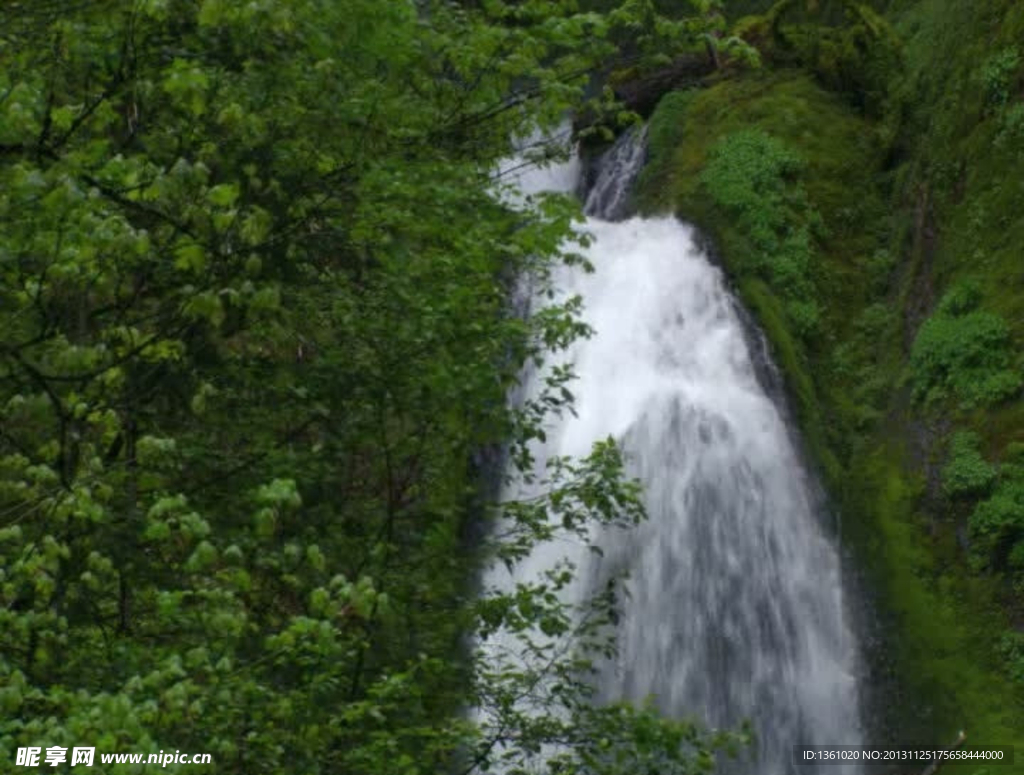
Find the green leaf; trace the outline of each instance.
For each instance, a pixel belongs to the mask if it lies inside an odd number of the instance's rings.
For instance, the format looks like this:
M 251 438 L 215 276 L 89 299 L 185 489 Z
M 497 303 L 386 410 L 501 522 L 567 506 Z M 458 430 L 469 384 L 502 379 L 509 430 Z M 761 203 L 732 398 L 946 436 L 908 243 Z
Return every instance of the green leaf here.
M 175 267 L 183 271 L 202 272 L 206 266 L 206 256 L 204 248 L 200 245 L 195 243 L 187 243 L 177 248 L 175 252 Z
M 183 306 L 183 311 L 186 316 L 195 320 L 205 320 L 215 327 L 219 327 L 224 321 L 225 314 L 220 296 L 212 291 L 205 291 L 192 295 Z
M 212 187 L 207 193 L 207 199 L 213 204 L 222 207 L 230 207 L 236 202 L 239 196 L 239 189 L 238 184 L 222 184 Z

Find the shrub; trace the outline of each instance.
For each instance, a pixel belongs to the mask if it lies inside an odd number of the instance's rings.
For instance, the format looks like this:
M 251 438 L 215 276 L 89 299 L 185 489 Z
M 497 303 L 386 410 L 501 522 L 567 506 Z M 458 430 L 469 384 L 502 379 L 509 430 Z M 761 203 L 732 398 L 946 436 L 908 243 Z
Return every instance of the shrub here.
M 915 398 L 925 403 L 950 398 L 956 398 L 965 409 L 993 403 L 1007 398 L 1020 388 L 1021 380 L 1012 358 L 1009 331 L 1005 321 L 997 315 L 976 310 L 980 295 L 967 284 L 953 290 L 943 299 L 935 313 L 922 325 L 913 345 L 910 363 Z
M 862 343 L 866 345 L 877 341 L 892 332 L 897 323 L 897 316 L 890 305 L 882 303 L 874 303 L 864 308 L 854 321 L 854 330 L 856 335 Z
M 1024 684 L 1024 632 L 1008 631 L 1000 639 L 997 650 L 1004 661 L 1012 678 L 1017 682 Z
M 787 204 L 797 204 L 796 199 L 803 203 L 804 197 L 790 190 L 786 180 L 803 166 L 798 156 L 787 148 L 784 143 L 758 130 L 743 130 L 726 136 L 711 149 L 708 162 L 701 179 L 708 192 L 717 204 L 739 217 L 748 230 L 762 239 L 786 226 Z
M 878 249 L 869 257 L 864 260 L 864 264 L 868 270 L 873 294 L 882 295 L 888 288 L 893 272 L 897 265 L 896 258 L 890 250 Z
M 998 147 L 1011 147 L 1018 146 L 1024 139 L 1024 103 L 1018 102 L 1004 112 L 1000 119 L 1000 128 L 995 142 Z
M 803 161 L 782 142 L 759 130 L 742 130 L 723 137 L 711 150 L 701 181 L 712 201 L 735 218 L 737 227 L 749 238 L 755 252 L 753 266 L 783 300 L 790 323 L 799 335 L 808 337 L 818 329 L 821 311 L 814 298 L 812 229 L 822 223 L 819 214 L 810 208 L 805 191 L 795 178 L 803 166 Z
M 996 478 L 996 467 L 984 460 L 978 449 L 978 435 L 971 432 L 959 432 L 954 435 L 951 441 L 949 459 L 942 472 L 944 490 L 950 497 L 958 497 L 983 494 L 989 491 Z
M 1016 48 L 1010 47 L 998 52 L 987 59 L 981 70 L 981 80 L 986 99 L 991 105 L 1003 105 L 1008 101 L 1014 77 L 1021 63 L 1019 52 Z
M 981 301 L 981 293 L 979 285 L 974 281 L 964 281 L 953 287 L 943 298 L 938 307 L 938 313 L 950 315 L 962 315 L 977 309 Z
M 814 299 L 798 299 L 786 302 L 785 310 L 797 333 L 802 336 L 811 336 L 817 329 L 820 322 L 820 306 Z
M 1018 540 L 1011 550 L 1008 557 L 1008 564 L 1011 569 L 1019 572 L 1024 570 L 1024 540 Z
M 1024 479 L 1019 472 L 999 484 L 992 496 L 979 504 L 969 518 L 970 533 L 975 542 L 974 551 L 985 557 L 992 568 L 999 569 L 1014 565 L 1019 561 L 1024 543 Z

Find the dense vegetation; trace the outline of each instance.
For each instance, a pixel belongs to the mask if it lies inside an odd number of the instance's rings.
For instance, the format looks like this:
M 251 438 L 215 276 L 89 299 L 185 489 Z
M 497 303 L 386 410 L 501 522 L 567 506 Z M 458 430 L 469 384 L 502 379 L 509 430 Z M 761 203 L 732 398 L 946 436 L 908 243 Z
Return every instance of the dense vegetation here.
M 655 760 L 661 773 L 703 772 L 725 738 L 641 708 L 591 704 L 587 660 L 611 647 L 601 626 L 614 614 L 615 586 L 581 611 L 568 610 L 554 593 L 572 577 L 569 566 L 534 584 L 476 594 L 476 572 L 485 559 L 514 563 L 533 543 L 598 521 L 628 525 L 642 517 L 635 486 L 623 479 L 617 449 L 605 442 L 588 459 L 556 461 L 540 500 L 503 504 L 504 531 L 489 534 L 497 449 L 524 472 L 531 470 L 527 442 L 541 433 L 545 415 L 570 403 L 569 371 L 555 368 L 541 397 L 511 411 L 504 402 L 524 362 L 545 359 L 585 333 L 574 302 L 519 317 L 508 300 L 513 279 L 528 274 L 540 290 L 557 261 L 580 261 L 570 248 L 578 204 L 555 196 L 523 202 L 505 197 L 498 165 L 516 137 L 553 128 L 570 111 L 608 112 L 585 98 L 590 74 L 628 55 L 634 65 L 702 43 L 703 16 L 666 19 L 638 0 L 599 13 L 579 12 L 574 2 L 473 2 L 99 0 L 75 3 L 6 3 L 0 33 L 0 605 L 0 759 L 6 772 L 20 746 L 96 746 L 100 752 L 207 752 L 212 766 L 171 765 L 165 771 L 233 773 L 469 773 L 550 753 L 559 772 L 640 772 Z M 469 634 L 520 645 L 480 660 Z
M 870 2 L 726 2 L 737 32 L 758 48 L 765 66 L 760 72 L 721 72 L 702 87 L 665 94 L 651 119 L 651 160 L 639 197 L 646 210 L 672 209 L 712 234 L 738 289 L 763 324 L 787 377 L 801 425 L 843 515 L 843 537 L 863 570 L 863 586 L 880 616 L 873 634 L 871 682 L 879 688 L 876 734 L 892 740 L 951 740 L 960 727 L 976 740 L 1024 743 L 1024 631 L 1024 479 L 1021 475 L 1023 298 L 1020 283 L 1024 157 L 1019 126 L 1024 112 L 1024 6 L 1005 0 L 910 0 Z
M 828 481 L 878 619 L 868 680 L 880 689 L 874 734 L 891 742 L 945 743 L 962 726 L 974 740 L 1024 746 L 1024 410 L 1020 355 L 1024 326 L 1019 247 L 1024 241 L 1024 7 L 1012 0 L 624 0 L 486 0 L 390 2 L 375 0 L 97 0 L 5 4 L 0 32 L 0 702 L 0 762 L 21 746 L 97 746 L 100 750 L 212 752 L 213 766 L 167 766 L 166 772 L 392 774 L 483 771 L 503 760 L 526 768 L 544 751 L 559 773 L 696 773 L 713 767 L 713 752 L 740 740 L 629 706 L 592 704 L 587 659 L 611 647 L 603 627 L 620 603 L 614 585 L 577 612 L 557 600 L 573 568 L 513 590 L 476 590 L 481 563 L 518 560 L 535 543 L 598 521 L 628 527 L 644 515 L 612 442 L 599 444 L 588 459 L 558 461 L 545 476 L 546 497 L 495 507 L 501 459 L 524 476 L 546 415 L 571 405 L 571 372 L 555 368 L 540 399 L 511 410 L 505 400 L 524 364 L 551 358 L 586 331 L 574 301 L 520 317 L 508 302 L 515 277 L 530 275 L 541 291 L 556 263 L 573 260 L 575 203 L 558 197 L 506 198 L 499 166 L 517 137 L 556 127 L 571 111 L 605 132 L 635 118 L 600 83 L 656 89 L 640 203 L 646 211 L 674 210 L 712 235 L 737 288 L 771 338 L 808 445 Z M 520 658 L 471 649 L 470 636 L 516 642 Z M 559 151 L 540 142 L 526 150 L 542 161 Z

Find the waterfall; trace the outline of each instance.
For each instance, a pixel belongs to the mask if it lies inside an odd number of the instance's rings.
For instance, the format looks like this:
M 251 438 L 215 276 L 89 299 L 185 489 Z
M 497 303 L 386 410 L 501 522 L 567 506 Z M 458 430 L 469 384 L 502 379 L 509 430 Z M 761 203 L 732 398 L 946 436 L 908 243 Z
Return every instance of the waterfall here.
M 618 626 L 619 654 L 599 671 L 599 697 L 605 700 L 652 698 L 665 714 L 702 717 L 709 726 L 724 730 L 749 719 L 757 736 L 755 760 L 734 765 L 737 772 L 771 775 L 816 769 L 791 765 L 794 744 L 858 745 L 862 742 L 855 680 L 856 646 L 844 617 L 839 562 L 812 479 L 788 430 L 783 409 L 761 383 L 739 309 L 720 273 L 698 246 L 694 230 L 672 218 L 625 218 L 630 184 L 643 163 L 643 135 L 624 137 L 591 171 L 584 229 L 595 238 L 584 252 L 596 271 L 567 267 L 556 276 L 558 294 L 583 296 L 584 318 L 597 333 L 573 348 L 575 415 L 554 419 L 535 456 L 585 455 L 594 441 L 611 435 L 621 442 L 630 473 L 642 482 L 648 520 L 632 532 L 609 531 L 594 537 L 604 556 L 577 553 L 582 579 L 571 594 L 581 594 L 614 573 L 628 571 L 628 594 Z M 520 175 L 523 191 L 579 189 L 581 165 L 577 161 Z M 566 546 L 540 546 L 514 572 L 516 580 L 528 580 L 566 554 Z M 496 567 L 485 581 L 501 585 L 505 569 Z M 854 771 L 832 766 L 821 771 L 837 774 Z M 523 389 L 536 390 L 536 374 Z

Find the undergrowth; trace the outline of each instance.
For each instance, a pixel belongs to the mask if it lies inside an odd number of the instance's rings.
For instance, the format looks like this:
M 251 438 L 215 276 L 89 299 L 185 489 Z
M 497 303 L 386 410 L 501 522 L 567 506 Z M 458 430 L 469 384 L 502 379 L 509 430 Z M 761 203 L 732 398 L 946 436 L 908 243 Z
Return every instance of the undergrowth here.
M 946 494 L 954 498 L 979 495 L 988 492 L 996 478 L 997 470 L 984 459 L 978 448 L 979 438 L 977 434 L 969 431 L 960 431 L 953 436 L 950 445 L 949 459 L 942 472 L 943 488 Z
M 946 148 L 964 132 L 959 114 L 934 111 L 936 127 L 903 100 L 951 100 L 937 80 L 958 72 L 938 62 L 931 71 L 893 74 L 905 83 L 894 101 L 903 113 L 875 121 L 854 110 L 846 95 L 827 92 L 819 75 L 786 70 L 732 78 L 706 89 L 667 96 L 651 118 L 650 132 L 660 143 L 637 197 L 646 213 L 671 209 L 712 235 L 735 286 L 771 340 L 776 359 L 786 376 L 804 438 L 844 516 L 845 539 L 854 546 L 879 608 L 888 662 L 879 674 L 896 675 L 903 706 L 909 696 L 914 712 L 885 719 L 895 739 L 935 740 L 968 725 L 973 734 L 1020 745 L 1024 694 L 1005 679 L 1021 656 L 999 605 L 1024 553 L 1019 514 L 1024 514 L 1024 498 L 1005 445 L 1024 429 L 1024 410 L 1012 398 L 1021 386 L 1015 347 L 1024 333 L 1024 274 L 1019 271 L 1019 245 L 1024 243 L 1024 185 L 997 172 L 1024 157 L 1017 144 L 1016 74 L 999 76 L 1011 87 L 1008 102 L 994 108 L 975 150 L 986 178 L 980 179 Z M 979 74 L 986 58 L 976 51 L 956 87 L 969 80 L 975 101 L 963 101 L 978 119 L 988 114 Z M 812 301 L 817 315 L 813 333 L 801 325 L 793 304 Z M 943 139 L 928 146 L 907 133 L 941 132 Z M 928 45 L 914 41 L 910 59 L 927 55 Z M 948 214 L 930 245 L 922 235 Z M 1005 148 L 992 150 L 1001 132 Z M 944 0 L 921 0 L 936 9 Z M 948 209 L 957 195 L 964 205 Z M 950 766 L 951 773 L 975 770 Z
M 944 297 L 937 310 L 922 326 L 914 342 L 909 363 L 915 398 L 924 403 L 955 399 L 963 409 L 970 409 L 1002 401 L 1020 390 L 1021 378 L 1013 357 L 1009 327 L 999 315 L 977 309 L 981 296 L 974 285 L 964 285 L 953 289 Z
M 978 566 L 990 568 L 998 572 L 1007 572 L 1024 582 L 1024 543 L 1024 457 L 1019 450 L 1010 449 L 1010 460 L 1000 466 L 997 482 L 991 496 L 979 502 L 969 519 L 973 558 Z
M 820 311 L 815 295 L 812 232 L 822 230 L 821 218 L 810 204 L 798 177 L 804 163 L 798 155 L 777 139 L 759 130 L 744 130 L 725 136 L 711 148 L 701 181 L 714 203 L 736 218 L 736 227 L 746 233 L 755 250 L 747 256 L 751 269 L 766 280 L 782 299 L 790 322 L 800 336 L 807 337 L 816 332 L 820 321 Z

